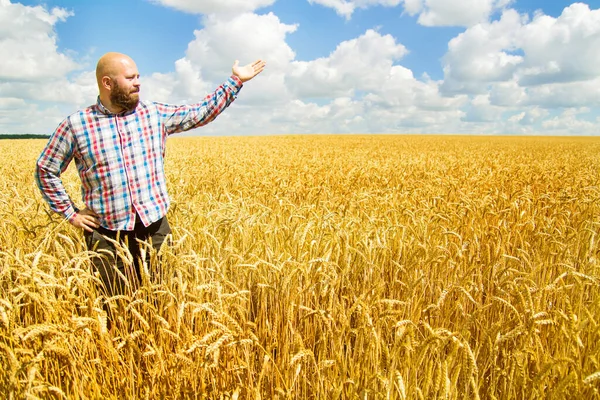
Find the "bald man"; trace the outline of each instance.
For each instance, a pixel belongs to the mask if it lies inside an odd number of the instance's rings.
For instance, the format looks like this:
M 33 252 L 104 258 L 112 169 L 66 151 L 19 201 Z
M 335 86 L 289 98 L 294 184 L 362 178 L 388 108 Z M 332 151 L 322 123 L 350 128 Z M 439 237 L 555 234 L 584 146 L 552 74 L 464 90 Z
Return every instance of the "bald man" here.
M 75 227 L 83 229 L 88 250 L 95 250 L 93 262 L 109 294 L 122 294 L 126 288 L 122 276 L 128 276 L 130 286 L 136 287 L 140 277 L 139 264 L 140 250 L 136 239 L 150 243 L 155 249 L 159 249 L 171 231 L 166 216 L 169 206 L 164 169 L 165 142 L 168 135 L 197 128 L 211 122 L 235 99 L 243 84 L 263 71 L 266 62 L 260 60 L 242 67 L 235 61 L 230 78 L 199 103 L 187 105 L 174 105 L 140 100 L 140 77 L 136 64 L 129 56 L 119 53 L 107 53 L 99 59 L 96 70 L 99 95 L 96 103 L 69 116 L 59 124 L 37 161 L 35 177 L 43 196 L 53 211 L 61 214 Z M 82 185 L 83 208 L 79 209 L 68 196 L 60 177 L 74 159 Z M 116 254 L 114 240 L 127 246 L 135 261 L 132 272 Z

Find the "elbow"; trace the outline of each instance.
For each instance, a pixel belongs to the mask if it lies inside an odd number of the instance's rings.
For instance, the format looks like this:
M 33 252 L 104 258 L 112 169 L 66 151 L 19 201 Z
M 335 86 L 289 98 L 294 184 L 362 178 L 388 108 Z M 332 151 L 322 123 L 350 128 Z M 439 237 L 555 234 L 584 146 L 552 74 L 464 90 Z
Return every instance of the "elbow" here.
M 36 162 L 34 173 L 34 179 L 38 186 L 42 191 L 48 179 L 52 174 L 41 158 Z
M 38 159 L 35 165 L 34 174 L 35 179 L 39 182 L 42 176 L 45 175 L 46 171 L 46 168 L 45 170 L 44 165 L 41 159 Z
M 41 175 L 42 177 L 42 167 L 39 160 L 36 163 L 34 171 L 34 178 L 38 185 L 39 186 Z

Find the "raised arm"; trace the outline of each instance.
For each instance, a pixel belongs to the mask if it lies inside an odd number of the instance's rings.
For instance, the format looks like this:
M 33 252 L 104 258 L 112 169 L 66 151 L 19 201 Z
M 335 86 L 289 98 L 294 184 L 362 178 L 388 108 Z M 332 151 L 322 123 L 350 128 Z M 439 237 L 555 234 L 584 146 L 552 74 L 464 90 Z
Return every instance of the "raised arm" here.
M 266 64 L 263 60 L 258 60 L 250 64 L 241 67 L 236 59 L 232 69 L 232 76 L 212 93 L 205 97 L 203 101 L 195 104 L 178 106 L 163 104 L 158 105 L 160 113 L 164 116 L 165 130 L 169 134 L 191 130 L 205 125 L 212 121 L 234 101 L 242 87 L 243 83 L 252 79 L 264 70 Z

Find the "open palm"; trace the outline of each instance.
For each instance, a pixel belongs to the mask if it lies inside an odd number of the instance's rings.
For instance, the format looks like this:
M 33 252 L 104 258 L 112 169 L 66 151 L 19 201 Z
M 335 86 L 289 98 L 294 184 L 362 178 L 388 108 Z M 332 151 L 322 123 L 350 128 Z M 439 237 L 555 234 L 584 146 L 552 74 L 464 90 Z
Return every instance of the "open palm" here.
M 236 60 L 232 68 L 233 74 L 239 78 L 243 83 L 253 78 L 261 72 L 263 71 L 266 65 L 266 62 L 262 60 L 258 60 L 250 64 L 243 66 L 239 66 L 239 62 L 240 61 Z

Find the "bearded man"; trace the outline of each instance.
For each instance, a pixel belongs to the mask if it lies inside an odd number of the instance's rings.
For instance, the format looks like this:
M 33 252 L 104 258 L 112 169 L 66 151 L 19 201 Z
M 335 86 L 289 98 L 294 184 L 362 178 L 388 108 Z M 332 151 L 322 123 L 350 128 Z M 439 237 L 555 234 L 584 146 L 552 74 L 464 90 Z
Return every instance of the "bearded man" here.
M 109 294 L 122 294 L 125 289 L 124 275 L 128 275 L 134 288 L 140 280 L 140 250 L 137 240 L 149 241 L 157 251 L 171 232 L 166 216 L 169 206 L 164 169 L 165 144 L 168 135 L 197 128 L 211 122 L 235 99 L 243 84 L 263 71 L 266 62 L 260 60 L 242 67 L 235 61 L 230 78 L 199 103 L 187 105 L 175 105 L 139 100 L 140 76 L 135 62 L 125 54 L 110 52 L 101 57 L 97 63 L 96 73 L 99 95 L 96 103 L 67 117 L 57 127 L 37 161 L 35 174 L 38 186 L 52 210 L 64 216 L 73 226 L 83 229 L 87 247 L 95 252 L 92 260 Z M 74 159 L 81 181 L 82 198 L 85 208 L 78 209 L 68 195 L 59 176 Z M 128 274 L 121 258 L 117 256 L 115 242 L 126 245 L 135 260 L 134 274 Z

